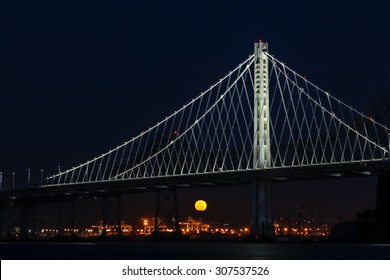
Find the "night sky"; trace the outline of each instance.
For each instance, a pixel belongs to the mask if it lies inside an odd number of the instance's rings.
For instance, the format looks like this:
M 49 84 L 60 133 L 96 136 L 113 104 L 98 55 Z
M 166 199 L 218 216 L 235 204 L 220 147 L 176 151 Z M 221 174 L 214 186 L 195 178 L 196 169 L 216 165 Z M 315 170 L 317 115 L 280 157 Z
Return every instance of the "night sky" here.
M 253 52 L 253 43 L 261 38 L 269 42 L 269 52 L 322 88 L 359 110 L 365 111 L 382 96 L 390 94 L 389 76 L 390 72 L 390 4 L 389 0 L 353 1 L 242 1 L 165 0 L 101 1 L 23 1 L 16 0 L 0 2 L 0 130 L 0 169 L 3 173 L 3 187 L 10 184 L 15 171 L 17 185 L 27 184 L 27 169 L 31 169 L 31 177 L 38 180 L 42 168 L 47 175 L 85 161 L 127 140 L 159 121 L 207 88 Z M 325 181 L 276 185 L 272 188 L 274 216 L 285 215 L 297 206 L 318 210 L 321 216 L 342 220 L 352 220 L 356 212 L 375 207 L 375 178 L 360 180 Z M 228 187 L 216 190 L 200 189 L 180 192 L 182 215 L 194 214 L 192 203 L 199 197 L 209 201 L 209 212 L 204 214 L 210 219 L 249 220 L 251 188 L 245 187 L 240 189 Z M 126 199 L 126 209 L 135 208 L 134 215 L 129 213 L 123 217 L 152 214 L 154 202 L 150 194 Z M 151 209 L 142 206 L 146 201 L 150 202 Z

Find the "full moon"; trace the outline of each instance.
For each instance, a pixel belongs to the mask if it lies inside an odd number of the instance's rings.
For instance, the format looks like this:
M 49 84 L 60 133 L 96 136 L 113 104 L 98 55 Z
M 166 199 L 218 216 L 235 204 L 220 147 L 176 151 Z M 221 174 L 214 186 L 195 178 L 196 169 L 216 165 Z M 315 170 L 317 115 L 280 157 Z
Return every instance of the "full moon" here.
M 195 205 L 195 209 L 198 211 L 205 211 L 207 207 L 207 203 L 203 200 L 199 200 L 197 201 L 196 201 Z

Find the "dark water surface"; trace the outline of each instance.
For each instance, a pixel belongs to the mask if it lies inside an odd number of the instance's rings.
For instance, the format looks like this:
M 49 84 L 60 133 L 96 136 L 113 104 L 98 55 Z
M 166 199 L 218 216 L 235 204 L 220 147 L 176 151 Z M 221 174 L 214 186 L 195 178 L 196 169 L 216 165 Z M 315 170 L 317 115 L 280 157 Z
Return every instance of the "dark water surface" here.
M 112 242 L 102 243 L 36 243 L 30 242 L 5 243 L 0 243 L 0 259 L 90 259 L 94 260 L 103 259 L 119 259 L 117 260 L 132 259 L 271 259 L 281 260 L 286 259 L 315 259 L 319 260 L 334 259 L 350 259 L 354 260 L 361 259 L 390 259 L 390 244 L 315 243 L 280 243 L 275 244 L 253 243 L 237 243 L 221 242 L 217 243 L 203 242 L 163 242 L 159 243 L 147 242 L 140 242 L 128 243 L 122 242 L 116 243 Z

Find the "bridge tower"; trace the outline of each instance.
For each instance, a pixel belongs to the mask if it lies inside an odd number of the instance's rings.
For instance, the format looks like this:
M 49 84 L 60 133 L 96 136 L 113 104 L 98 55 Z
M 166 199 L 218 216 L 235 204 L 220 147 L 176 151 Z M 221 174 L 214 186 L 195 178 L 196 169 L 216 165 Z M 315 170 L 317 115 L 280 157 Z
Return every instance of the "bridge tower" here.
M 265 53 L 269 44 L 261 41 L 254 44 L 254 50 L 255 57 L 254 66 L 254 117 L 253 168 L 256 169 L 262 169 L 270 167 L 270 146 L 269 93 L 269 85 L 268 58 Z M 273 232 L 272 227 L 270 196 L 270 182 L 259 178 L 254 184 L 251 232 L 251 236 L 264 237 L 272 236 Z

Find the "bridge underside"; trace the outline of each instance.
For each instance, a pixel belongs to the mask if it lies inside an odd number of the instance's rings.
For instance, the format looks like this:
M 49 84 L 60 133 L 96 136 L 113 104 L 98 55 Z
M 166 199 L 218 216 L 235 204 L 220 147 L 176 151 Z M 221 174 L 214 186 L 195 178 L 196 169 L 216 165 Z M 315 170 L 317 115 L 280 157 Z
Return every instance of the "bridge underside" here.
M 20 201 L 36 203 L 44 203 L 58 201 L 71 200 L 77 198 L 84 199 L 88 198 L 112 196 L 126 194 L 148 192 L 169 189 L 183 189 L 201 187 L 213 187 L 254 184 L 260 180 L 274 183 L 278 183 L 301 180 L 335 179 L 346 177 L 371 176 L 377 176 L 390 173 L 390 160 L 381 160 L 379 161 L 349 163 L 345 163 L 299 167 L 280 168 L 211 173 L 205 174 L 166 177 L 158 178 L 136 179 L 125 181 L 116 180 L 96 183 L 81 183 L 70 185 L 64 185 L 41 187 L 34 187 L 19 189 L 11 189 L 0 191 L 0 197 L 1 201 Z

